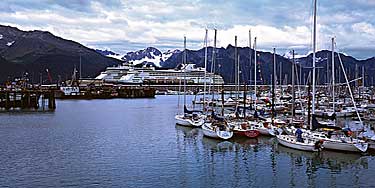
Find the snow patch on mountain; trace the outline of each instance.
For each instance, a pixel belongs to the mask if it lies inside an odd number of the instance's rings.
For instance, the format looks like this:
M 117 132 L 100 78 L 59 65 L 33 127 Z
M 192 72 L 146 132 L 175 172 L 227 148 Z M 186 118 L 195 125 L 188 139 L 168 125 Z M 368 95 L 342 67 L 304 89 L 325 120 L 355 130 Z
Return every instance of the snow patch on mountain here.
M 11 41 L 13 42 L 8 42 L 6 45 L 9 47 L 14 44 L 15 41 Z
M 107 49 L 105 50 L 95 49 L 95 51 L 105 56 L 117 59 L 123 61 L 122 57 L 124 56 L 117 53 L 111 51 Z
M 150 64 L 150 63 L 158 67 L 162 66 L 160 64 L 162 60 L 163 59 L 154 56 L 151 58 L 150 58 L 146 56 L 146 57 L 143 58 L 138 60 L 130 60 L 129 63 L 131 63 L 135 65 L 140 64 Z
M 308 55 L 312 53 L 312 51 L 310 51 L 306 54 L 297 54 L 295 53 L 294 55 L 295 59 L 304 58 L 310 56 Z M 283 56 L 284 58 L 291 59 L 293 58 L 293 54 L 292 51 L 287 51 Z
M 165 61 L 169 59 L 173 54 L 180 53 L 181 51 L 177 49 L 175 50 L 169 50 L 163 53 L 162 60 Z
M 1 33 L 0 36 L 0 40 L 3 39 L 3 35 Z
M 109 57 L 117 59 L 123 61 L 122 57 L 123 59 L 123 56 L 119 54 L 110 54 L 106 56 Z

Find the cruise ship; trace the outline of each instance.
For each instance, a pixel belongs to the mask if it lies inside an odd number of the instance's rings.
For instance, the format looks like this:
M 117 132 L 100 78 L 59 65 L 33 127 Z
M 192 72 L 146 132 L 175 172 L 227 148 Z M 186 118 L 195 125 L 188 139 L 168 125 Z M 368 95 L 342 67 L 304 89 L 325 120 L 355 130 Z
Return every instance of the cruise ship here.
M 106 70 L 95 78 L 101 80 L 108 83 L 138 84 L 177 84 L 182 83 L 185 79 L 187 84 L 220 84 L 218 85 L 224 84 L 223 78 L 219 75 L 212 73 L 206 72 L 206 80 L 204 76 L 206 70 L 200 67 L 196 67 L 194 64 L 190 64 L 182 65 L 180 70 L 174 69 L 157 69 L 154 67 L 149 67 L 145 66 L 141 67 L 137 67 L 132 64 L 124 64 L 119 66 L 111 67 L 107 67 Z

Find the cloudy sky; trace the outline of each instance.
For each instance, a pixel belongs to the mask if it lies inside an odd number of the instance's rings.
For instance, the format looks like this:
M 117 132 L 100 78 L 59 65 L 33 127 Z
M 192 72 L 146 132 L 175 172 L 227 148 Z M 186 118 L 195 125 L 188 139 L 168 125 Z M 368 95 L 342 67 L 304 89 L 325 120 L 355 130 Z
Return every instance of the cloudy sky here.
M 238 34 L 239 46 L 248 46 L 248 30 L 252 29 L 252 36 L 257 36 L 259 48 L 269 51 L 273 47 L 277 47 L 279 55 L 285 53 L 291 49 L 296 49 L 300 55 L 311 51 L 312 0 L 180 0 L 74 0 L 2 0 L 0 4 L 0 24 L 15 26 L 25 30 L 47 30 L 58 36 L 77 41 L 93 48 L 108 49 L 121 54 L 151 46 L 157 47 L 163 51 L 183 47 L 183 35 L 187 36 L 189 49 L 197 49 L 202 47 L 206 28 L 210 29 L 209 34 L 209 45 L 213 43 L 213 28 L 218 28 L 218 44 L 225 47 L 229 44 L 234 42 L 234 36 Z M 318 5 L 318 49 L 330 49 L 330 38 L 335 35 L 337 42 L 337 46 L 340 51 L 361 59 L 375 56 L 375 0 L 319 0 Z

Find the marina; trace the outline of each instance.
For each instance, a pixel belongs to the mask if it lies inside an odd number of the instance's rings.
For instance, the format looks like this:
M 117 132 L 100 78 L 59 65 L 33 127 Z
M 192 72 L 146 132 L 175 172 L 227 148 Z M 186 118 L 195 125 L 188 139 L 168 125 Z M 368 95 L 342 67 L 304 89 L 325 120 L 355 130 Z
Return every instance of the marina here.
M 375 3 L 368 1 L 276 1 L 148 1 L 58 1 L 39 2 L 32 0 L 28 2 L 6 2 L 0 22 L 0 187 L 185 187 L 329 187 L 375 187 L 375 112 Z
M 75 187 L 107 186 L 146 187 L 168 185 L 174 187 L 302 187 L 310 186 L 319 187 L 344 187 L 348 185 L 360 187 L 371 187 L 374 183 L 370 179 L 374 176 L 375 158 L 372 152 L 362 153 L 352 153 L 325 151 L 313 153 L 288 148 L 277 144 L 276 138 L 261 135 L 256 138 L 234 138 L 224 141 L 205 137 L 201 129 L 175 125 L 174 115 L 179 111 L 176 107 L 177 96 L 157 96 L 153 99 L 70 100 L 56 100 L 57 109 L 51 113 L 17 113 L 0 114 L 1 140 L 0 176 L 1 186 L 36 187 L 47 185 L 55 187 L 77 186 Z M 340 126 L 357 126 L 352 120 L 339 120 Z M 193 100 L 195 96 L 189 95 L 187 101 Z

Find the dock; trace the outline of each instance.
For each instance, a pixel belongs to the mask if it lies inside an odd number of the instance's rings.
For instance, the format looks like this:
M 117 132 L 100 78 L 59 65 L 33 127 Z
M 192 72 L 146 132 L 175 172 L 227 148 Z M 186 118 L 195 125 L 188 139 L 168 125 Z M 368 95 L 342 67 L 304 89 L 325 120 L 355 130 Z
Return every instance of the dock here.
M 59 99 L 104 99 L 125 98 L 155 98 L 155 90 L 153 87 L 143 86 L 124 86 L 118 85 L 114 86 L 112 85 L 108 86 L 92 86 L 88 87 L 76 86 L 62 87 L 55 93 L 55 97 Z
M 54 90 L 45 90 L 38 88 L 12 88 L 0 87 L 0 111 L 10 111 L 21 110 L 44 111 L 52 111 L 56 109 L 55 92 Z

